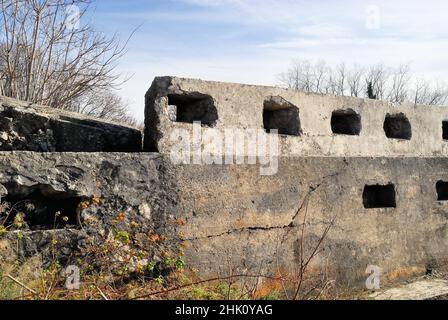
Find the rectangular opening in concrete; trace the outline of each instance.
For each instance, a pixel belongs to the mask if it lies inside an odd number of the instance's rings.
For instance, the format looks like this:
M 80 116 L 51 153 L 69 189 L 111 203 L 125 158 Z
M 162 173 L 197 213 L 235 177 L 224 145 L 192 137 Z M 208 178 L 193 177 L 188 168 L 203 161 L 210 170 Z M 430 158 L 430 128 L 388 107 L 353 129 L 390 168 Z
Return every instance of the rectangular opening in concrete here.
M 444 140 L 448 141 L 448 121 L 443 121 L 442 127 L 443 131 L 443 140 Z
M 392 139 L 411 140 L 412 136 L 412 131 L 411 124 L 407 117 L 402 113 L 393 115 L 387 114 L 384 124 L 384 130 L 387 138 Z
M 218 113 L 212 97 L 211 96 L 199 93 L 189 93 L 185 94 L 168 94 L 168 106 L 174 114 L 173 118 L 174 118 L 176 122 L 186 123 L 201 122 L 201 124 L 211 127 L 214 127 L 218 119 Z
M 29 187 L 19 186 L 15 184 L 5 184 L 4 186 L 8 193 L 5 197 L 2 197 L 0 207 L 0 221 L 4 221 L 4 225 L 8 231 L 18 230 L 31 231 L 62 229 L 66 228 L 79 229 L 77 212 L 82 199 L 70 193 L 55 191 L 51 187 L 44 185 L 40 185 Z
M 365 186 L 363 194 L 363 200 L 364 208 L 368 209 L 381 208 L 396 208 L 396 197 L 395 186 L 392 184 L 388 185 L 370 185 Z
M 438 201 L 448 201 L 448 182 L 442 181 L 438 181 L 436 185 L 436 188 L 438 197 Z
M 351 109 L 346 110 L 337 110 L 332 113 L 331 124 L 333 134 L 348 135 L 360 135 L 361 129 L 362 128 L 361 123 L 361 116 Z
M 278 130 L 278 134 L 284 135 L 299 136 L 301 135 L 301 127 L 300 123 L 299 110 L 296 106 L 279 96 L 272 96 L 267 98 L 264 102 L 263 117 L 263 122 L 264 128 L 268 134 L 274 130 Z

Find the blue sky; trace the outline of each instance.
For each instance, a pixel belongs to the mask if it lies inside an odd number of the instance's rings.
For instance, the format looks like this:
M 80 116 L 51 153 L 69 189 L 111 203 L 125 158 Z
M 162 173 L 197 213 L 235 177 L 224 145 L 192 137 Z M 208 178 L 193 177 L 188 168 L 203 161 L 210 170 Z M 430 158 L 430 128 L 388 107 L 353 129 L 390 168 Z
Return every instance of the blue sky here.
M 448 20 L 446 16 L 448 9 L 448 1 L 444 0 L 374 0 L 370 1 L 352 0 L 313 0 L 95 0 L 94 20 L 97 30 L 111 34 L 117 31 L 124 40 L 136 27 L 140 26 L 128 46 L 128 52 L 121 62 L 120 71 L 133 77 L 118 92 L 130 103 L 133 115 L 142 120 L 144 107 L 144 95 L 156 75 L 172 75 L 204 79 L 270 85 L 278 84 L 278 74 L 286 70 L 293 59 L 325 60 L 330 64 L 340 63 L 368 65 L 380 62 L 393 66 L 402 63 L 410 63 L 414 72 L 430 78 L 448 79 Z

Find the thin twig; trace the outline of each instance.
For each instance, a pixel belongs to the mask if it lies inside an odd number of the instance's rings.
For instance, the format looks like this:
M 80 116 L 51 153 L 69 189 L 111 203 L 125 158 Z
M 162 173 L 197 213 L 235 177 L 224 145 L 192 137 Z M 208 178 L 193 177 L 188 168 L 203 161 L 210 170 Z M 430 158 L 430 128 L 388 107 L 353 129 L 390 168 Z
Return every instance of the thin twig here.
M 96 288 L 100 294 L 103 299 L 107 301 L 108 300 L 109 300 L 108 298 L 97 285 Z
M 14 282 L 19 285 L 23 288 L 35 295 L 37 295 L 37 292 L 34 290 L 30 288 L 21 282 L 10 275 L 7 275 L 5 276 Z

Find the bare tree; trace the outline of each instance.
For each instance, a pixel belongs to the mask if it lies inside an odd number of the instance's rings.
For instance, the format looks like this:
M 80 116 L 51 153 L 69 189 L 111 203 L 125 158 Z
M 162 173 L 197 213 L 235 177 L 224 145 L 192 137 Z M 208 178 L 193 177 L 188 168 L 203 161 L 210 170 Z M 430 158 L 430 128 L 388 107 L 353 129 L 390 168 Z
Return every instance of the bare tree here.
M 5 84 L 3 79 L 0 79 L 0 96 L 4 96 L 5 95 L 5 91 L 4 86 Z
M 417 79 L 415 83 L 415 87 L 413 97 L 413 102 L 415 105 L 420 104 L 424 104 L 429 100 L 430 92 L 430 86 L 429 82 L 423 79 Z
M 328 94 L 337 95 L 338 93 L 338 85 L 337 76 L 332 69 L 329 69 L 328 81 L 327 81 L 325 93 Z
M 361 81 L 363 70 L 361 69 L 356 69 L 356 74 L 351 74 L 344 63 L 340 63 L 335 70 L 331 68 L 322 60 L 314 64 L 307 60 L 301 61 L 297 59 L 286 73 L 282 73 L 279 78 L 281 84 L 289 88 L 310 93 L 344 95 L 349 87 L 352 95 L 356 96 L 360 94 L 361 90 Z
M 393 71 L 391 78 L 391 84 L 390 91 L 388 95 L 388 101 L 395 103 L 403 103 L 408 100 L 408 85 L 411 79 L 410 72 L 410 68 L 409 64 L 404 64 L 399 66 L 396 70 Z
M 128 114 L 129 104 L 113 91 L 102 89 L 98 91 L 95 90 L 87 92 L 80 97 L 71 102 L 67 107 L 68 110 L 107 120 L 124 123 L 136 127 L 141 127 L 140 123 Z
M 279 76 L 279 80 L 282 85 L 289 88 L 297 91 L 301 90 L 301 88 L 299 84 L 299 79 L 301 76 L 301 71 L 297 65 L 296 63 L 292 63 L 291 67 L 285 72 L 280 74 Z
M 365 71 L 364 69 L 356 65 L 348 72 L 347 82 L 349 87 L 351 97 L 361 97 L 365 91 L 362 83 Z
M 327 80 L 328 74 L 328 69 L 325 62 L 321 60 L 316 63 L 314 67 L 314 91 L 318 93 L 325 93 L 324 88 L 325 88 L 325 84 Z
M 366 84 L 370 84 L 373 90 L 373 95 L 378 99 L 383 100 L 385 97 L 387 88 L 387 84 L 389 73 L 386 67 L 382 64 L 377 64 L 377 65 L 370 67 L 365 79 Z
M 337 94 L 343 96 L 345 95 L 347 72 L 345 63 L 341 63 L 337 66 L 337 70 L 336 72 L 337 76 L 336 80 L 337 88 Z
M 448 99 L 448 87 L 445 85 L 438 82 L 432 83 L 426 80 L 422 79 L 417 79 L 415 83 L 414 89 L 412 97 L 414 104 L 435 105 L 445 105 Z
M 430 105 L 445 105 L 447 101 L 448 97 L 448 89 L 446 85 L 443 85 L 439 83 L 436 83 L 430 93 L 425 104 Z
M 367 68 L 355 65 L 351 68 L 347 68 L 346 64 L 342 63 L 333 68 L 329 67 L 324 61 L 318 61 L 315 65 L 307 60 L 304 61 L 296 60 L 290 69 L 285 73 L 281 74 L 280 83 L 285 86 L 292 89 L 302 91 L 321 94 L 330 94 L 342 96 L 348 94 L 354 97 L 364 97 L 372 99 L 386 100 L 392 103 L 402 104 L 407 102 L 416 104 L 435 105 L 443 105 L 447 103 L 448 99 L 448 86 L 439 82 L 419 79 L 414 79 L 409 64 L 403 64 L 395 68 L 389 68 L 381 64 L 374 65 Z
M 315 86 L 314 81 L 314 68 L 308 60 L 302 61 L 295 61 L 287 72 L 280 75 L 280 81 L 286 86 L 295 90 L 298 90 L 306 92 L 315 92 L 314 90 Z
M 93 92 L 97 93 L 110 90 L 118 84 L 121 75 L 116 72 L 117 62 L 125 52 L 126 43 L 121 44 L 116 36 L 109 38 L 102 34 L 97 32 L 87 23 L 82 23 L 89 6 L 89 0 L 0 0 L 1 11 L 0 18 L 0 69 L 1 93 L 6 96 L 63 109 L 82 109 L 82 107 L 73 107 L 77 102 L 86 100 Z M 98 116 L 109 115 L 109 111 L 96 114 Z M 101 104 L 94 109 L 104 109 L 105 105 Z

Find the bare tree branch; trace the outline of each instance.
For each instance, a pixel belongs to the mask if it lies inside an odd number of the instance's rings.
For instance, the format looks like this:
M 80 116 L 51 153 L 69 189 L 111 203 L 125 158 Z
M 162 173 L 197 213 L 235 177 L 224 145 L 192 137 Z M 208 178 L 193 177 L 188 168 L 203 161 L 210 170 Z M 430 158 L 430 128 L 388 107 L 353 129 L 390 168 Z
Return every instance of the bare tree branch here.
M 118 113 L 122 116 L 126 114 L 126 105 L 121 102 L 119 107 L 112 104 L 106 105 L 104 100 L 111 100 L 113 95 L 111 91 L 120 84 L 121 75 L 116 70 L 119 59 L 125 54 L 128 39 L 123 44 L 117 36 L 108 37 L 94 30 L 86 21 L 90 0 L 0 0 L 1 13 L 0 20 L 0 86 L 0 93 L 3 95 L 56 108 L 80 111 L 86 110 L 96 116 L 117 119 Z M 102 112 L 92 112 L 92 101 L 90 110 L 81 104 L 90 98 L 93 94 L 98 96 L 94 101 L 101 104 L 93 108 Z
M 388 68 L 382 64 L 378 64 L 367 67 L 363 67 L 356 65 L 349 69 L 343 62 L 333 68 L 329 66 L 323 61 L 319 61 L 315 64 L 307 60 L 295 60 L 288 71 L 279 75 L 279 84 L 294 90 L 320 94 L 331 94 L 340 96 L 349 95 L 353 97 L 361 97 L 382 100 L 397 104 L 409 103 L 429 105 L 445 105 L 448 100 L 448 85 L 435 81 L 428 81 L 414 77 L 409 64 L 404 64 L 400 65 L 396 68 Z

